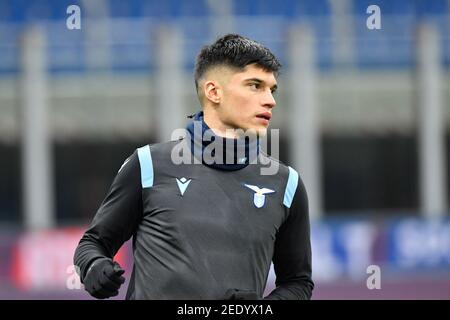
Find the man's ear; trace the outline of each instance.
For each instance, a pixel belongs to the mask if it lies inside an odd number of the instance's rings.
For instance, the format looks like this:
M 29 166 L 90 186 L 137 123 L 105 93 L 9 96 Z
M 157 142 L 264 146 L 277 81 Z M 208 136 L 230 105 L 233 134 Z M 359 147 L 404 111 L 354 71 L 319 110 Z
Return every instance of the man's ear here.
M 206 81 L 203 86 L 204 94 L 205 98 L 212 102 L 212 103 L 217 104 L 220 102 L 221 98 L 221 88 L 217 81 Z

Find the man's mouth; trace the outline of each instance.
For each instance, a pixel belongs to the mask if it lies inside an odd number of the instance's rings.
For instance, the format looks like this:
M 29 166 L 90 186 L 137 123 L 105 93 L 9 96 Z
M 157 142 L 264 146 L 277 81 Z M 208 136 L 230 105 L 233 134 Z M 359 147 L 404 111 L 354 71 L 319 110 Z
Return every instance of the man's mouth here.
M 258 114 L 256 117 L 267 120 L 268 121 L 270 121 L 272 116 L 271 113 L 267 112 L 263 112 L 265 113 Z

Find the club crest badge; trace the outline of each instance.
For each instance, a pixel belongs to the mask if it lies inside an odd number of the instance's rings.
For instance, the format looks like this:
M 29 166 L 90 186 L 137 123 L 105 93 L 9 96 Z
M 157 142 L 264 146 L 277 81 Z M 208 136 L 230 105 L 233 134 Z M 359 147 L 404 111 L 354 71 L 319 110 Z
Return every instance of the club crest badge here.
M 243 185 L 253 191 L 254 191 L 253 201 L 256 208 L 260 208 L 264 206 L 266 197 L 267 193 L 268 194 L 274 193 L 276 191 L 266 188 L 260 188 L 257 186 L 246 184 Z

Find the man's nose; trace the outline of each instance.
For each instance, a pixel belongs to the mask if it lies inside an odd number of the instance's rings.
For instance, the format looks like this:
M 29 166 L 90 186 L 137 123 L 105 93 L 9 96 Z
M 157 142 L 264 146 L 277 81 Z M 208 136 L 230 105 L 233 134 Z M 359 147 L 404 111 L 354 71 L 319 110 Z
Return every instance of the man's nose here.
M 269 91 L 264 94 L 263 100 L 262 102 L 263 106 L 267 107 L 272 108 L 276 106 L 276 102 L 274 97 L 271 91 Z

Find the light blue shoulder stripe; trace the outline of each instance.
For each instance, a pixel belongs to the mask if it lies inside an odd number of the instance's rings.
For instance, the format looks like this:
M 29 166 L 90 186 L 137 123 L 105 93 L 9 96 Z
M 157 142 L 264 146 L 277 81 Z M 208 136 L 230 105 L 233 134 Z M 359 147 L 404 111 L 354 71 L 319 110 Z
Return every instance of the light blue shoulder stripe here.
M 141 172 L 141 178 L 142 188 L 148 188 L 153 186 L 154 175 L 152 159 L 149 145 L 148 145 L 138 148 L 138 156 L 140 164 Z
M 297 172 L 293 168 L 289 167 L 289 175 L 288 180 L 285 191 L 283 204 L 287 207 L 290 208 L 292 203 L 295 192 L 297 188 L 298 183 L 298 179 L 299 177 Z

